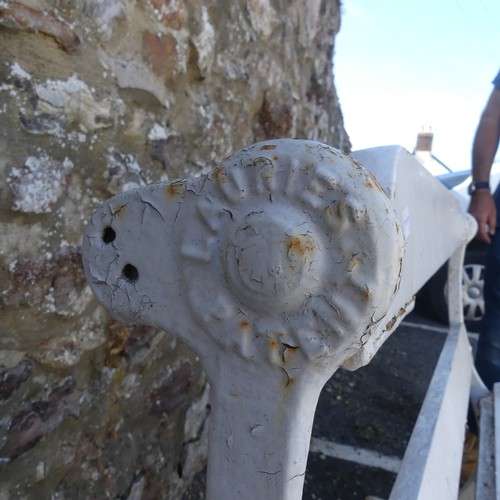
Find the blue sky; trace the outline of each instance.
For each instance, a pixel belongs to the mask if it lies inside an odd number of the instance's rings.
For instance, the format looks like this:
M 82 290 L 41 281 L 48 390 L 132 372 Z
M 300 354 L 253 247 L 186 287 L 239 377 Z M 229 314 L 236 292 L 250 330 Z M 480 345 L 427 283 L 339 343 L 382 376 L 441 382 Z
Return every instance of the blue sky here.
M 433 153 L 453 170 L 470 169 L 470 154 L 472 141 L 480 114 L 492 89 L 491 81 L 500 69 L 500 0 L 423 0 L 415 1 L 393 0 L 343 0 L 342 8 L 341 29 L 335 43 L 334 76 L 347 130 L 353 146 L 353 150 L 376 146 L 398 144 L 412 152 L 418 131 L 431 128 L 434 134 Z

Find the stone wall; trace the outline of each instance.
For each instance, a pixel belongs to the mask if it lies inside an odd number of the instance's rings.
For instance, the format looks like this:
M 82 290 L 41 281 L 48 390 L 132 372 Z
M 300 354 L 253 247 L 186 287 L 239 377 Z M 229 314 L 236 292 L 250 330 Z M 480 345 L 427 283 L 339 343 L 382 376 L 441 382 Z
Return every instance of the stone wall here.
M 207 382 L 193 353 L 167 333 L 114 321 L 94 301 L 82 273 L 80 244 L 83 227 L 100 201 L 124 190 L 160 180 L 191 176 L 206 172 L 229 154 L 258 140 L 280 137 L 298 137 L 319 140 L 348 151 L 349 146 L 331 76 L 333 42 L 340 23 L 339 0 L 82 0 L 76 3 L 64 0 L 0 0 L 0 363 L 0 498 L 74 499 L 85 498 L 181 498 L 193 475 L 203 467 L 206 454 Z

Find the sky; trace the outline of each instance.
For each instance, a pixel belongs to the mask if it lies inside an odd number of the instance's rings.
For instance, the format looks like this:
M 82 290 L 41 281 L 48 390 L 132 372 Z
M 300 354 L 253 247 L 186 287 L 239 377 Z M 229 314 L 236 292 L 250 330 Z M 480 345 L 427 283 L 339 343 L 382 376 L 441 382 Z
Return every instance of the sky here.
M 471 146 L 479 118 L 492 88 L 491 82 L 500 69 L 500 0 L 342 0 L 341 29 L 335 40 L 334 77 L 347 131 L 354 150 L 387 145 L 400 145 L 413 152 L 419 130 L 432 131 L 434 135 L 432 153 L 452 170 L 470 169 Z

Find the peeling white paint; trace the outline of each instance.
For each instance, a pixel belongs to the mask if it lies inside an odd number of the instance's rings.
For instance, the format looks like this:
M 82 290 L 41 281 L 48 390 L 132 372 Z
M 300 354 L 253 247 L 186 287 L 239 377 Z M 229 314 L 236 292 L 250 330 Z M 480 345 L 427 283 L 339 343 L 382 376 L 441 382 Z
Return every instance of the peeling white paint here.
M 96 295 L 118 318 L 148 324 L 178 334 L 197 351 L 213 388 L 211 466 L 215 471 L 207 491 L 207 498 L 219 498 L 220 467 L 238 463 L 240 455 L 253 456 L 245 470 L 230 469 L 223 472 L 254 498 L 296 498 L 281 495 L 286 491 L 301 490 L 311 428 L 295 429 L 293 443 L 284 435 L 294 426 L 293 411 L 300 411 L 303 422 L 312 422 L 316 400 L 322 385 L 312 380 L 326 380 L 345 359 L 357 351 L 363 337 L 372 335 L 383 321 L 399 279 L 402 235 L 389 201 L 370 174 L 332 147 L 306 141 L 279 140 L 256 144 L 230 157 L 209 175 L 167 184 L 157 184 L 119 195 L 100 207 L 88 226 L 83 245 L 85 271 Z M 261 475 L 265 472 L 277 474 L 271 491 Z M 285 446 L 273 446 L 274 440 L 286 440 Z M 261 402 L 256 394 L 273 395 Z
M 370 359 L 411 308 L 416 291 L 447 257 L 446 250 L 437 256 L 433 247 L 422 245 L 425 235 L 439 235 L 449 250 L 465 244 L 474 232 L 468 217 L 464 216 L 454 198 L 431 176 L 426 179 L 400 148 L 382 148 L 364 157 L 366 168 L 331 147 L 315 142 L 284 139 L 257 143 L 226 159 L 207 176 L 144 187 L 112 198 L 96 211 L 84 237 L 83 260 L 89 282 L 98 299 L 119 319 L 147 324 L 176 334 L 197 351 L 213 390 L 212 397 L 207 499 L 232 498 L 237 487 L 244 498 L 300 499 L 315 408 L 322 386 L 338 367 L 357 368 Z M 416 181 L 429 196 L 428 211 L 441 204 L 448 215 L 429 228 L 431 217 L 421 200 L 411 196 Z M 414 212 L 411 233 L 405 242 L 402 227 L 405 206 Z M 417 260 L 419 277 L 414 271 Z

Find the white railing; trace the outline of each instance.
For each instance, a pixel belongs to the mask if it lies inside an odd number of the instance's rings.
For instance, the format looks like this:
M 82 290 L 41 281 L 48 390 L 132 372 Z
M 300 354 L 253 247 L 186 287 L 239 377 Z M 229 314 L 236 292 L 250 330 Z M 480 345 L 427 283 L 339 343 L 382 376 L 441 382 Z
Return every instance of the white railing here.
M 413 437 L 391 498 L 457 498 L 460 453 L 456 453 L 463 441 L 471 368 L 470 353 L 461 315 L 459 268 L 464 247 L 476 230 L 472 219 L 462 213 L 454 197 L 402 148 L 390 147 L 357 152 L 355 160 L 326 145 L 313 142 L 284 139 L 255 144 L 230 157 L 205 177 L 156 184 L 119 195 L 102 204 L 93 216 L 83 239 L 84 267 L 97 299 L 119 319 L 149 324 L 177 335 L 197 352 L 212 387 L 212 409 L 209 442 L 207 500 L 297 500 L 301 498 L 315 407 L 323 385 L 340 366 L 355 370 L 368 362 L 413 306 L 415 293 L 444 262 L 452 256 L 450 305 L 455 319 L 417 426 L 418 444 Z M 408 496 L 408 467 L 418 484 Z M 442 443 L 454 445 L 442 460 Z M 443 496 L 425 497 L 429 487 Z M 440 465 L 439 474 L 432 470 L 437 460 Z

